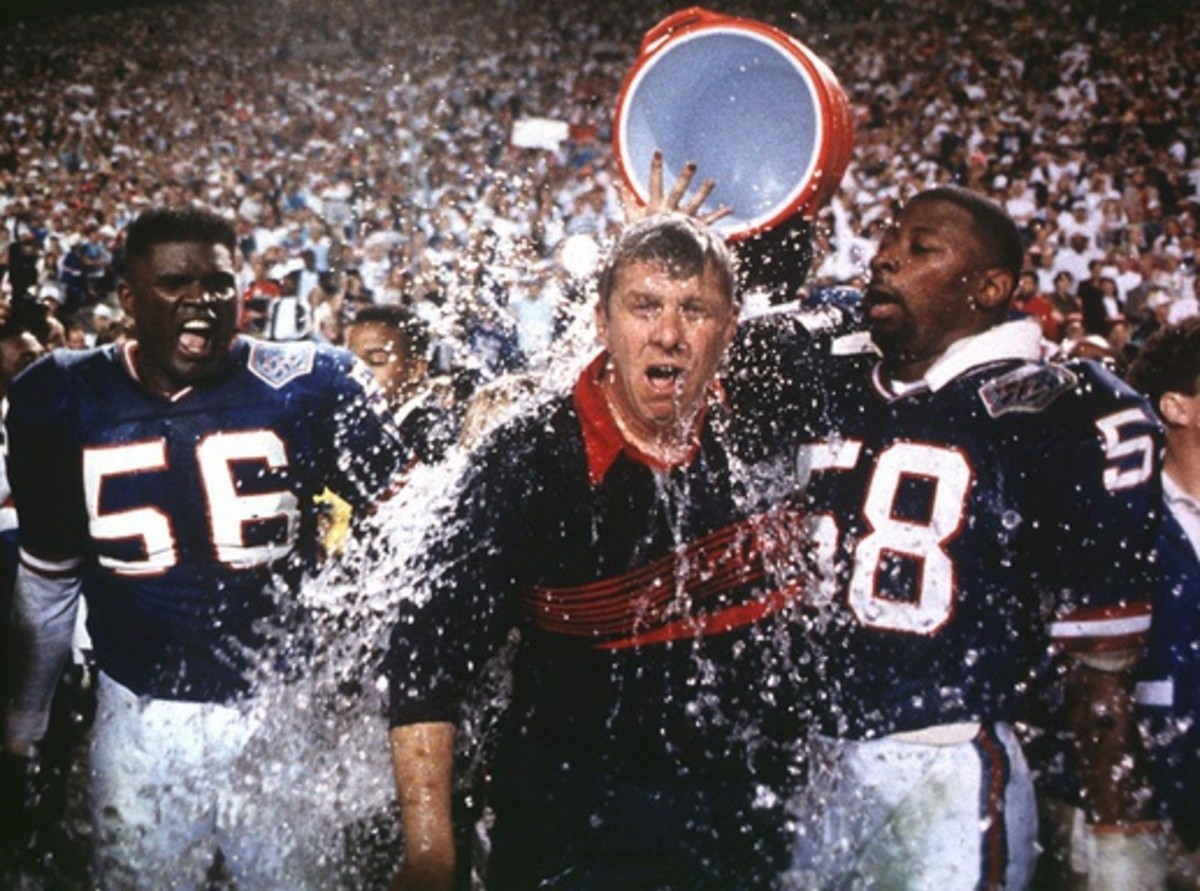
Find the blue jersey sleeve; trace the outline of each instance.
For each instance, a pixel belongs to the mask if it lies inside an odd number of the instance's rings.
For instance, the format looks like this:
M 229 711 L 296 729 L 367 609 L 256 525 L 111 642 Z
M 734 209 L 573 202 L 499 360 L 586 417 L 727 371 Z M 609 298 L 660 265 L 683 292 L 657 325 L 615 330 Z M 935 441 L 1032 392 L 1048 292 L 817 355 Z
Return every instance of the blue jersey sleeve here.
M 87 516 L 83 498 L 82 466 L 79 460 L 78 431 L 72 427 L 77 413 L 71 408 L 76 397 L 63 372 L 61 355 L 53 354 L 36 363 L 16 379 L 11 386 L 6 424 L 9 441 L 8 470 L 19 518 L 18 536 L 22 549 L 43 560 L 59 560 L 76 557 L 84 553 L 87 543 Z
M 326 484 L 359 512 L 386 496 L 399 482 L 403 471 L 415 457 L 414 450 L 403 442 L 386 398 L 367 367 L 346 350 L 322 348 L 318 356 L 318 385 L 325 389 L 326 412 L 312 420 L 315 424 L 328 424 L 333 453 Z
M 1050 550 L 1042 566 L 1052 589 L 1061 593 L 1051 624 L 1051 636 L 1068 651 L 1103 651 L 1139 649 L 1144 643 L 1150 620 L 1151 600 L 1158 581 L 1153 549 L 1161 515 L 1161 428 L 1147 402 L 1099 365 L 1085 361 L 1065 367 L 1077 379 L 1074 388 L 1062 395 L 1055 426 L 1043 426 L 1041 436 L 1029 439 L 1029 475 L 1050 528 L 1038 530 Z
M 810 427 L 810 419 L 821 403 L 824 377 L 821 370 L 832 341 L 852 327 L 851 318 L 837 307 L 827 307 L 816 311 L 776 313 L 761 316 L 741 325 L 729 352 L 728 367 L 722 381 L 735 417 L 733 448 L 740 458 L 751 463 L 759 463 L 781 454 L 794 445 Z

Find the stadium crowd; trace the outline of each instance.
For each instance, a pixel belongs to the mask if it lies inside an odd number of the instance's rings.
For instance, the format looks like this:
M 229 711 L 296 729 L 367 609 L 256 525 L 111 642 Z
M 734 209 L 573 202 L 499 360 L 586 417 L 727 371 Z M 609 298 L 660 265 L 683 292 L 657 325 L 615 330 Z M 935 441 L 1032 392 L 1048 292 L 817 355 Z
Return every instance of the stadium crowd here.
M 565 288 L 562 268 L 579 269 L 622 221 L 609 136 L 614 102 L 643 32 L 673 7 L 654 2 L 615 17 L 595 2 L 465 4 L 450 22 L 437 4 L 287 2 L 178 4 L 17 23 L 7 34 L 0 91 L 0 258 L 6 262 L 6 289 L 44 301 L 77 340 L 119 336 L 122 328 L 113 296 L 125 225 L 145 206 L 202 203 L 234 216 L 241 238 L 241 288 L 250 299 L 244 324 L 265 326 L 271 298 L 286 292 L 308 305 L 311 324 L 278 328 L 275 334 L 341 340 L 341 325 L 363 303 L 409 303 L 457 353 L 442 352 L 442 363 L 476 364 L 485 376 L 541 362 Z M 1200 178 L 1196 92 L 1198 11 L 1186 4 L 1121 15 L 1122 5 L 1001 1 L 966 6 L 931 0 L 896 9 L 862 2 L 797 14 L 781 3 L 731 4 L 724 10 L 778 24 L 808 43 L 837 71 L 857 116 L 855 154 L 839 195 L 822 216 L 813 285 L 852 283 L 863 273 L 875 234 L 897 203 L 923 187 L 953 180 L 1000 200 L 1024 228 L 1032 278 L 1022 299 L 1053 341 L 1122 360 L 1160 323 L 1196 313 L 1195 235 Z M 518 136 L 546 119 L 564 127 L 550 140 Z

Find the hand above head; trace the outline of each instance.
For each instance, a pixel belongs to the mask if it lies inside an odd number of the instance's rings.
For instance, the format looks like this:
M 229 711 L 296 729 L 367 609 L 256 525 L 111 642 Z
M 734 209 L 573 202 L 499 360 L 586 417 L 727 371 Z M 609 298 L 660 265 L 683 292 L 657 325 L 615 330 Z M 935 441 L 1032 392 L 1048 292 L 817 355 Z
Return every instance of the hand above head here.
M 696 162 L 687 162 L 668 193 L 664 196 L 663 185 L 663 157 L 661 151 L 656 150 L 652 158 L 649 182 L 649 194 L 644 204 L 623 181 L 617 184 L 627 225 L 656 213 L 672 211 L 695 217 L 708 226 L 732 213 L 732 207 L 726 206 L 705 214 L 700 214 L 700 209 L 715 187 L 715 181 L 711 178 L 703 180 L 693 196 L 684 201 L 696 172 Z

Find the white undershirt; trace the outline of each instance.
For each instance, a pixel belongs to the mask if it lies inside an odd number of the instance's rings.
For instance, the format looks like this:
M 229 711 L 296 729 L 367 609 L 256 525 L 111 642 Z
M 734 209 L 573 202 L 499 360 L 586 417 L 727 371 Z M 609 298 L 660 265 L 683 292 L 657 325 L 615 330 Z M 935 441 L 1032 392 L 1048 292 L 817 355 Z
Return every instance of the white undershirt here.
M 1200 560 L 1200 499 L 1188 493 L 1173 480 L 1169 474 L 1164 472 L 1162 478 L 1165 501 L 1187 536 Z

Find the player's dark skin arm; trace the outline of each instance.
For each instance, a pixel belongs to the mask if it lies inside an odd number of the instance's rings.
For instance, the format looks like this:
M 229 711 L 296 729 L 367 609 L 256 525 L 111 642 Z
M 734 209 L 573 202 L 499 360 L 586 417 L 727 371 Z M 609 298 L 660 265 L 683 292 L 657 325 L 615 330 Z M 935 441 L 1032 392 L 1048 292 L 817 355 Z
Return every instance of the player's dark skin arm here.
M 1133 715 L 1133 657 L 1131 653 L 1117 670 L 1103 670 L 1076 659 L 1071 660 L 1067 681 L 1068 716 L 1073 735 L 1075 754 L 1085 798 L 1084 805 L 1089 823 L 1110 825 L 1127 824 L 1147 819 L 1138 791 L 1142 788 L 1142 777 L 1137 769 L 1139 749 Z
M 439 722 L 412 724 L 393 728 L 389 734 L 394 772 L 401 809 L 405 859 L 391 884 L 391 891 L 450 891 L 453 885 L 455 854 L 451 806 L 454 728 L 452 724 Z

